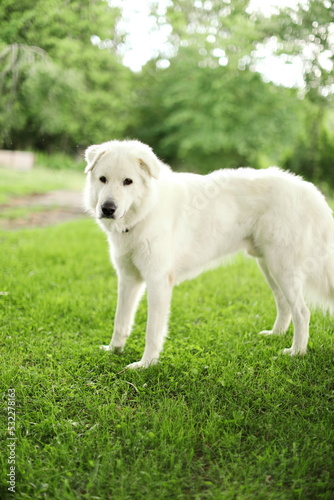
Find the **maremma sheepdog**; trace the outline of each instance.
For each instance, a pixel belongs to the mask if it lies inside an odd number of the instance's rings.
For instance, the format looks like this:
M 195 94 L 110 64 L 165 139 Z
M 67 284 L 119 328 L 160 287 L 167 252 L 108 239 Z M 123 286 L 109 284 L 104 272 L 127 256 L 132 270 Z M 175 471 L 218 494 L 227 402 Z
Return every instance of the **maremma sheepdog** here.
M 275 167 L 259 170 L 250 168 L 222 169 L 207 175 L 174 172 L 159 160 L 150 147 L 136 140 L 112 141 L 92 146 L 86 150 L 87 176 L 84 198 L 86 210 L 94 217 L 108 238 L 111 259 L 118 276 L 118 297 L 113 334 L 109 345 L 101 348 L 117 352 L 122 351 L 130 334 L 136 310 L 143 291 L 147 289 L 148 311 L 145 349 L 140 361 L 130 364 L 128 368 L 147 367 L 157 362 L 167 332 L 169 312 L 173 287 L 185 280 L 193 278 L 204 270 L 218 266 L 226 256 L 244 250 L 256 259 L 261 270 L 274 295 L 277 308 L 277 317 L 272 329 L 259 332 L 265 335 L 284 334 L 292 319 L 294 328 L 292 345 L 283 352 L 290 355 L 305 354 L 308 342 L 310 313 L 305 301 L 332 312 L 334 304 L 334 227 L 331 209 L 315 186 L 299 177 Z

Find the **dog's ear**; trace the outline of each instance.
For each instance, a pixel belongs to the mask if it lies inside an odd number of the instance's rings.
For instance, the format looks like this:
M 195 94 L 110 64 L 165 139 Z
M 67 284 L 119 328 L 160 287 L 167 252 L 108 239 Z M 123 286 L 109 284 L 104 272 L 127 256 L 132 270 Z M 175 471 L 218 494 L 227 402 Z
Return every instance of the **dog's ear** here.
M 85 169 L 85 173 L 92 171 L 95 166 L 97 162 L 106 151 L 106 149 L 102 148 L 101 149 L 101 145 L 93 145 L 89 147 L 88 147 L 85 152 L 85 159 L 87 163 L 87 165 Z
M 145 145 L 145 146 L 139 154 L 139 159 L 138 157 L 140 167 L 149 175 L 154 178 L 158 179 L 160 174 L 161 168 L 161 163 L 150 147 Z

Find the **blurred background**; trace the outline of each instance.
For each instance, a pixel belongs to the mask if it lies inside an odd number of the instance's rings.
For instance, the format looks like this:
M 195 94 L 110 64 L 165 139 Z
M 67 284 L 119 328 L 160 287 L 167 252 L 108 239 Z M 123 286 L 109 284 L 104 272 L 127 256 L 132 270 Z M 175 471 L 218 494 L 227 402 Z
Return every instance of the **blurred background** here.
M 36 164 L 52 169 L 83 169 L 83 152 L 88 145 L 113 139 L 136 138 L 149 144 L 159 156 L 176 170 L 189 170 L 205 173 L 217 168 L 245 166 L 263 168 L 275 163 L 315 181 L 334 188 L 334 2 L 330 0 L 281 1 L 277 0 L 84 0 L 7 0 L 0 3 L 0 150 L 33 151 Z

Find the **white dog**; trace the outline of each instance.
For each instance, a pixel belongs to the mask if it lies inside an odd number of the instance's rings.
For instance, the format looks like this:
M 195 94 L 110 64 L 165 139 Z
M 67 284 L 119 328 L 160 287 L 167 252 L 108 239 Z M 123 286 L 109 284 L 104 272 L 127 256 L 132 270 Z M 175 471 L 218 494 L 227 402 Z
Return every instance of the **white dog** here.
M 98 222 L 107 235 L 110 247 L 111 258 L 118 275 L 118 299 L 113 335 L 109 346 L 100 346 L 107 350 L 122 351 L 130 334 L 137 305 L 147 284 L 148 313 L 145 349 L 141 360 L 128 366 L 132 368 L 146 367 L 157 362 L 167 332 L 169 311 L 173 286 L 196 276 L 204 270 L 219 265 L 225 256 L 243 250 L 255 257 L 274 295 L 277 308 L 277 317 L 272 330 L 260 332 L 265 335 L 286 333 L 292 317 L 294 328 L 292 347 L 283 351 L 289 355 L 304 354 L 307 348 L 310 313 L 305 301 L 305 295 L 313 303 L 331 311 L 334 305 L 334 225 L 331 211 L 322 195 L 315 186 L 298 177 L 274 167 L 263 170 L 245 168 L 220 170 L 205 176 L 187 173 L 174 173 L 155 156 L 150 147 L 137 141 L 112 141 L 93 146 L 86 149 L 87 179 L 85 194 L 86 209 Z

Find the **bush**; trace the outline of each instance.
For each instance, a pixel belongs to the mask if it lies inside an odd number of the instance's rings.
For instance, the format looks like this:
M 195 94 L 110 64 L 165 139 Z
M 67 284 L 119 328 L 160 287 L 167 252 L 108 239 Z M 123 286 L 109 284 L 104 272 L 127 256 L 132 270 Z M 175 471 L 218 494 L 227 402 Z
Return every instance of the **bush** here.
M 316 133 L 312 129 L 307 136 L 300 138 L 295 147 L 287 156 L 283 164 L 284 167 L 302 176 L 311 181 L 318 183 L 325 182 L 329 184 L 331 188 L 334 188 L 334 171 L 333 167 L 334 151 L 334 135 L 323 127 Z
M 85 165 L 83 154 L 75 158 L 75 157 L 62 153 L 54 153 L 50 155 L 41 151 L 36 154 L 36 165 L 39 166 L 56 170 L 65 170 L 79 171 L 83 172 Z

